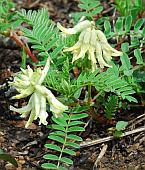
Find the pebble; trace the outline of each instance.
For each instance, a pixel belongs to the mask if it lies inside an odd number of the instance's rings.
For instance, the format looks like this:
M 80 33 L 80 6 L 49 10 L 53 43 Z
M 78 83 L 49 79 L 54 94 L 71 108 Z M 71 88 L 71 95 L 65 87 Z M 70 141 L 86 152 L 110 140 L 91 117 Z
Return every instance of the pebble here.
M 15 170 L 17 168 L 15 166 L 10 163 L 8 163 L 5 165 L 5 169 L 8 170 Z

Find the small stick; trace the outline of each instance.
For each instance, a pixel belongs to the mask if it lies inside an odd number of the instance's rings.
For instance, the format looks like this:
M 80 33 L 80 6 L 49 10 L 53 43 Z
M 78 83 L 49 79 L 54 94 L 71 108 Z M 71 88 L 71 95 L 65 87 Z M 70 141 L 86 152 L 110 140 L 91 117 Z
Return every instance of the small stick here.
M 110 136 L 108 137 L 107 137 L 95 140 L 85 142 L 81 142 L 80 145 L 81 148 L 95 145 L 109 141 L 113 140 L 114 139 L 116 138 L 114 136 Z M 126 132 L 120 137 L 123 137 L 128 136 L 132 134 L 137 133 L 144 131 L 145 131 L 145 126 L 143 126 L 143 127 L 135 129 L 131 131 Z
M 108 147 L 108 145 L 106 143 L 101 150 L 100 154 L 99 155 L 94 164 L 93 169 L 94 170 L 96 169 L 98 164 L 104 155 Z

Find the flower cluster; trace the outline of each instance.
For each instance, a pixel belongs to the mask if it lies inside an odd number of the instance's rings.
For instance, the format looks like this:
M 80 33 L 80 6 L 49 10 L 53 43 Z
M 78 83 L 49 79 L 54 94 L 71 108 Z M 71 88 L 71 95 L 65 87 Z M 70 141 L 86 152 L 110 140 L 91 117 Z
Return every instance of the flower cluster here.
M 85 20 L 76 25 L 74 28 L 65 28 L 58 23 L 57 25 L 60 30 L 65 34 L 68 35 L 75 34 L 79 32 L 80 32 L 79 38 L 75 45 L 69 48 L 64 49 L 65 53 L 67 51 L 71 51 L 73 55 L 73 57 L 72 62 L 73 62 L 81 58 L 83 59 L 84 58 L 86 53 L 88 54 L 88 58 L 91 62 L 92 71 L 95 71 L 97 67 L 96 64 L 98 60 L 98 62 L 101 68 L 104 68 L 104 66 L 108 67 L 112 67 L 111 66 L 109 63 L 111 60 L 113 55 L 114 56 L 121 56 L 122 54 L 122 52 L 118 51 L 115 49 L 111 47 L 106 38 L 106 37 L 102 31 L 98 30 L 95 29 L 95 23 L 92 21 Z
M 55 97 L 50 90 L 49 90 L 44 86 L 42 84 L 46 76 L 49 69 L 50 61 L 50 59 L 48 59 L 45 66 L 43 70 L 42 70 L 39 68 L 37 68 L 34 72 L 28 65 L 26 70 L 25 70 L 21 68 L 21 73 L 15 77 L 13 82 L 10 84 L 16 88 L 16 89 L 20 94 L 17 95 L 12 98 L 15 99 L 19 99 L 24 98 L 28 96 L 31 96 L 29 100 L 27 105 L 22 107 L 23 108 L 16 108 L 12 106 L 10 106 L 10 110 L 17 112 L 22 114 L 22 116 L 27 116 L 30 112 L 30 116 L 25 126 L 26 127 L 28 127 L 32 122 L 32 121 L 37 119 L 38 118 L 40 119 L 39 124 L 43 123 L 41 124 L 47 125 L 47 121 L 46 120 L 48 116 L 47 112 L 46 111 L 46 102 L 47 100 L 50 106 L 50 111 L 52 111 L 56 117 L 60 116 L 62 112 L 63 112 L 68 109 L 68 107 L 64 105 L 55 98 Z

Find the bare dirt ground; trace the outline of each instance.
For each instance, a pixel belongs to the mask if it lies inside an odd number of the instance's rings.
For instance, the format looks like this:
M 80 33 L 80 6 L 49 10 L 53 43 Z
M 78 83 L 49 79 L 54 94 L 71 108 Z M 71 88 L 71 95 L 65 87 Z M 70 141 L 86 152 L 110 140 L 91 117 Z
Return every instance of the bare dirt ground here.
M 37 121 L 32 124 L 29 129 L 25 129 L 24 126 L 26 120 L 23 119 L 17 114 L 12 113 L 9 109 L 9 104 L 16 103 L 20 106 L 26 101 L 22 100 L 18 102 L 10 100 L 10 98 L 15 91 L 9 91 L 9 87 L 7 85 L 8 79 L 9 81 L 12 79 L 12 75 L 19 70 L 20 64 L 21 59 L 19 49 L 16 45 L 12 45 L 12 43 L 8 41 L 6 46 L 0 38 L 0 86 L 1 84 L 0 93 L 0 148 L 6 152 L 12 154 L 17 160 L 19 164 L 19 168 L 16 170 L 37 170 L 41 169 L 40 164 L 43 162 L 42 157 L 45 151 L 44 144 L 51 142 L 47 138 L 49 131 L 46 127 L 39 127 Z M 145 170 L 145 132 L 141 132 L 119 139 L 115 139 L 105 143 L 103 143 L 89 147 L 83 148 L 77 151 L 77 155 L 74 159 L 74 165 L 69 170 L 92 170 L 95 162 L 101 150 L 106 143 L 108 147 L 104 155 L 98 165 L 98 170 Z M 35 1 L 30 0 L 26 1 L 16 1 L 18 9 L 19 8 L 36 9 L 44 7 L 47 7 L 49 10 L 51 18 L 55 21 L 60 21 L 64 23 L 71 23 L 69 15 L 72 11 L 77 11 L 77 1 L 73 0 L 68 1 L 66 0 L 57 0 L 43 1 L 39 0 Z M 81 135 L 87 141 L 91 139 L 96 139 L 105 137 L 109 135 L 106 129 L 111 125 L 101 124 L 94 121 L 90 121 L 90 122 L 86 129 L 86 132 Z M 144 114 L 144 107 L 138 106 L 135 107 L 133 106 L 130 111 L 123 111 L 119 114 L 127 120 L 129 121 L 134 120 L 138 116 Z M 16 169 L 8 163 L 0 160 L 0 170 Z M 131 130 L 145 125 L 145 121 L 143 120 L 133 124 L 126 130 Z M 109 7 L 104 1 L 106 11 Z

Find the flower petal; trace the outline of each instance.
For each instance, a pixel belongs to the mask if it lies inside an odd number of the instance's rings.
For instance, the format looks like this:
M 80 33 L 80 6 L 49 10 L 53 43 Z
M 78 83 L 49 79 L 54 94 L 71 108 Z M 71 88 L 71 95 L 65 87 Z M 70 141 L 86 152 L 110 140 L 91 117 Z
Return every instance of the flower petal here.
M 56 97 L 52 94 L 53 93 L 44 86 L 36 85 L 36 89 L 43 95 L 46 96 L 47 99 L 50 105 L 50 109 L 55 115 L 56 116 L 60 114 L 66 110 L 68 109 L 68 107 L 64 105 L 56 99 Z
M 21 93 L 17 95 L 12 97 L 12 99 L 19 99 L 24 98 L 32 94 L 34 90 L 34 87 L 30 86 L 28 88 L 24 89 L 16 89 Z
M 40 98 L 40 93 L 36 92 L 33 94 L 34 101 L 34 105 L 35 115 L 35 119 L 34 117 L 35 121 L 38 117 L 40 112 L 40 100 L 41 96 Z
M 97 61 L 96 60 L 94 52 L 95 54 L 95 48 L 91 46 L 90 47 L 88 53 L 88 57 L 90 61 L 91 59 L 92 72 L 94 72 L 97 68 L 97 64 L 96 66 Z
M 48 123 L 46 120 L 48 116 L 48 113 L 46 111 L 46 96 L 45 98 L 42 94 L 41 96 L 40 104 L 40 108 L 39 119 L 40 119 L 39 124 L 41 124 L 41 123 L 45 125 L 49 124 Z
M 98 38 L 101 43 L 105 43 L 108 42 L 106 37 L 104 33 L 100 30 L 96 30 L 96 34 Z
M 112 66 L 107 64 L 104 60 L 102 55 L 102 51 L 101 46 L 99 42 L 97 42 L 96 47 L 96 56 L 98 60 L 98 62 L 101 68 L 104 68 L 104 66 L 108 67 L 112 67 Z
M 34 109 L 32 109 L 28 120 L 25 126 L 26 129 L 33 121 L 35 117 L 35 113 Z
M 46 62 L 45 66 L 41 73 L 41 76 L 38 82 L 38 84 L 42 84 L 42 83 L 44 80 L 46 76 L 50 66 L 50 58 L 48 58 Z
M 66 52 L 76 50 L 81 47 L 79 46 L 81 45 L 80 42 L 77 42 L 74 46 L 67 48 L 62 51 Z
M 91 28 L 87 28 L 85 31 L 83 43 L 88 44 L 90 44 L 91 34 Z
M 86 20 L 84 21 L 83 21 L 79 23 L 75 26 L 73 27 L 75 28 L 68 28 L 68 29 L 60 25 L 62 24 L 58 23 L 57 22 L 57 27 L 64 33 L 69 35 L 73 34 L 77 34 L 76 33 L 81 31 L 91 26 L 92 24 L 90 21 Z

